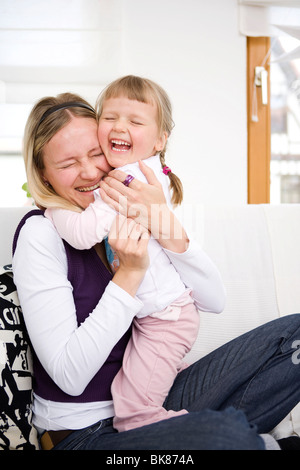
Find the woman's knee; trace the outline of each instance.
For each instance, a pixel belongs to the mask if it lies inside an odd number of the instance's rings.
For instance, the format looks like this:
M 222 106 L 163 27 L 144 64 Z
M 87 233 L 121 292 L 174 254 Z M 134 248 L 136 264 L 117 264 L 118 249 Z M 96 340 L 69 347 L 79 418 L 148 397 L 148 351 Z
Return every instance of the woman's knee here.
M 265 450 L 264 442 L 257 432 L 256 427 L 250 424 L 242 411 L 230 407 L 222 411 L 206 410 L 191 413 L 178 419 L 182 420 L 181 424 L 184 436 L 190 436 L 191 440 L 192 449 L 215 450 Z

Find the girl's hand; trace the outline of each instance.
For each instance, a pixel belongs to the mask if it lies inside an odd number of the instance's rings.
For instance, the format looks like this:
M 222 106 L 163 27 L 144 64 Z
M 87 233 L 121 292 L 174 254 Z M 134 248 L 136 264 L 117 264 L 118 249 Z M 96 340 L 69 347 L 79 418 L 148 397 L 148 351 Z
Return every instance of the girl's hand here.
M 135 296 L 137 290 L 142 280 L 149 265 L 148 244 L 150 237 L 148 230 L 139 224 L 136 224 L 134 220 L 118 215 L 115 220 L 110 232 L 108 240 L 110 245 L 117 253 L 119 260 L 119 267 L 112 280 L 131 295 Z

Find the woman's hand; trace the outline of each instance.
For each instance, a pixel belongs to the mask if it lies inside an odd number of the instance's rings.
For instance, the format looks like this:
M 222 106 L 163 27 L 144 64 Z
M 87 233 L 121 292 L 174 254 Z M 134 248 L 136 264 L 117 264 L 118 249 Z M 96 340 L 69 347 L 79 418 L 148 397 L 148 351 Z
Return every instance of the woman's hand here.
M 150 236 L 148 230 L 133 220 L 118 214 L 113 224 L 108 239 L 109 243 L 116 252 L 119 259 L 119 267 L 112 280 L 131 295 L 135 295 L 149 265 L 148 244 Z
M 166 205 L 166 200 L 160 183 L 157 179 L 152 169 L 146 166 L 141 160 L 139 163 L 141 171 L 143 172 L 149 184 L 134 179 L 127 188 L 123 183 L 127 174 L 120 170 L 113 170 L 101 181 L 100 188 L 100 193 L 103 200 L 121 214 L 134 220 L 142 225 L 151 231 L 151 214 L 153 210 Z
M 140 160 L 139 165 L 149 184 L 134 179 L 127 188 L 123 183 L 127 175 L 120 170 L 113 170 L 101 182 L 100 193 L 103 200 L 121 214 L 132 219 L 136 222 L 144 226 L 163 247 L 175 252 L 180 253 L 186 251 L 189 242 L 184 230 L 172 211 L 168 207 L 161 184 L 156 177 L 152 169 L 146 166 L 144 162 Z

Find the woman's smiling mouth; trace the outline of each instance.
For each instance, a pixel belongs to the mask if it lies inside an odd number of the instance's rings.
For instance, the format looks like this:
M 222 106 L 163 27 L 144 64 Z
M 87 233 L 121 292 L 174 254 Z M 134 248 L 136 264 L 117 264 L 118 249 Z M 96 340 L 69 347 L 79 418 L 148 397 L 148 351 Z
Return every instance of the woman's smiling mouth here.
M 100 182 L 97 183 L 91 186 L 81 187 L 76 188 L 77 191 L 82 192 L 87 192 L 92 191 L 100 187 Z

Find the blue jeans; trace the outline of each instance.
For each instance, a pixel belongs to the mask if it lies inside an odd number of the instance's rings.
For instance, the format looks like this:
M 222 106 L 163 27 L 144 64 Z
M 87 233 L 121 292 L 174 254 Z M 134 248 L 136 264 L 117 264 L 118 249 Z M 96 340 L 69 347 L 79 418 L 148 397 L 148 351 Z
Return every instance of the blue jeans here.
M 92 450 L 153 450 L 236 449 L 264 449 L 264 444 L 259 434 L 271 431 L 296 405 L 300 400 L 300 364 L 294 360 L 296 346 L 300 341 L 300 314 L 294 314 L 275 320 L 253 330 L 233 340 L 209 354 L 178 374 L 164 404 L 167 409 L 179 410 L 185 408 L 191 413 L 128 431 L 119 433 L 114 430 L 111 420 L 105 420 L 71 434 L 54 448 L 54 450 L 67 449 Z

